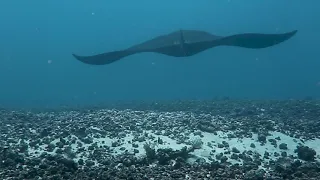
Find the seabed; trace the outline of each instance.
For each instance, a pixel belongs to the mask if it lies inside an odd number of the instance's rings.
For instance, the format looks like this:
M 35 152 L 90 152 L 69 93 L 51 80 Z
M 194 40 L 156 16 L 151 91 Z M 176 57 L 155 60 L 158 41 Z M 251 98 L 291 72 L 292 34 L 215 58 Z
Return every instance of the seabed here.
M 183 101 L 148 103 L 132 103 L 93 107 L 48 109 L 42 110 L 11 109 L 1 108 L 0 113 L 0 179 L 96 179 L 124 180 L 191 179 L 222 179 L 270 180 L 287 179 L 320 179 L 320 101 L 314 100 L 268 100 L 263 101 L 243 100 L 212 100 L 210 101 Z

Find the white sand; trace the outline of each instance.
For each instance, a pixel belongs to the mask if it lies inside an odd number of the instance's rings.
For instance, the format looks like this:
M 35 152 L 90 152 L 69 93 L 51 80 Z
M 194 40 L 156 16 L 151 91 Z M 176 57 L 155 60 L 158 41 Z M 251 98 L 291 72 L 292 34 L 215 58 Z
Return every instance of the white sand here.
M 202 147 L 198 149 L 191 153 L 197 158 L 190 158 L 188 161 L 192 163 L 194 161 L 198 158 L 203 158 L 209 162 L 209 157 L 216 160 L 215 155 L 219 153 L 223 153 L 227 151 L 231 151 L 232 147 L 236 147 L 241 153 L 246 150 L 252 150 L 252 151 L 260 154 L 262 159 L 265 152 L 269 152 L 271 159 L 273 156 L 274 152 L 278 152 L 279 154 L 283 151 L 286 151 L 288 155 L 298 156 L 294 151 L 299 143 L 303 144 L 312 148 L 316 151 L 318 156 L 320 153 L 320 139 L 313 140 L 307 141 L 303 143 L 296 139 L 296 143 L 293 138 L 279 132 L 273 132 L 272 136 L 268 136 L 267 141 L 265 145 L 261 145 L 257 140 L 257 134 L 253 134 L 253 138 L 248 138 L 240 139 L 236 138 L 228 139 L 227 137 L 228 133 L 218 132 L 217 131 L 217 135 L 211 134 L 213 133 L 202 132 L 203 137 L 201 138 L 192 134 L 190 135 L 190 139 L 198 139 L 200 138 L 203 143 Z M 162 144 L 156 144 L 155 149 L 162 148 L 171 148 L 174 150 L 179 150 L 185 146 L 190 147 L 190 145 L 183 144 L 179 144 L 174 140 L 166 136 L 160 135 L 156 135 L 149 131 L 145 131 L 149 134 L 145 141 L 141 142 L 133 142 L 140 147 L 134 148 L 130 142 L 132 142 L 133 136 L 131 133 L 127 133 L 125 138 L 121 139 L 122 144 L 117 147 L 111 147 L 113 141 L 117 141 L 119 139 L 101 138 L 93 138 L 93 143 L 97 142 L 98 146 L 102 146 L 106 145 L 113 149 L 112 155 L 120 154 L 125 152 L 119 149 L 123 147 L 130 153 L 133 153 L 136 148 L 140 152 L 135 154 L 140 157 L 145 155 L 145 151 L 143 145 L 147 142 L 152 142 L 151 137 L 149 136 L 154 136 L 153 141 L 157 141 L 158 137 L 162 139 L 164 143 Z M 277 139 L 277 144 L 286 143 L 288 148 L 287 150 L 280 150 L 279 147 L 275 148 L 268 140 L 272 138 L 274 139 L 279 136 L 281 139 L 279 142 Z M 29 148 L 29 154 L 32 156 L 39 156 L 43 151 L 44 153 L 46 145 L 41 145 L 40 149 L 36 150 L 30 147 Z M 76 161 L 80 159 L 87 160 L 89 150 L 81 153 L 76 154 Z M 225 141 L 229 144 L 229 148 L 218 148 L 218 143 L 222 143 L 222 141 Z M 231 154 L 224 154 L 228 157 L 228 161 L 232 163 L 237 163 L 241 164 L 240 160 L 237 161 L 230 159 Z M 77 143 L 71 145 L 73 152 L 77 152 Z M 82 143 L 86 150 L 87 150 L 90 144 L 86 144 Z M 254 143 L 256 147 L 251 149 L 250 145 L 252 143 Z M 52 142 L 54 144 L 60 140 L 58 138 Z M 80 140 L 76 136 L 72 135 L 72 138 L 76 138 L 79 142 Z M 208 147 L 208 143 L 212 143 L 212 147 Z M 50 154 L 54 154 L 56 149 L 52 152 L 47 152 Z M 215 152 L 211 151 L 215 150 Z M 26 142 L 29 143 L 30 141 Z

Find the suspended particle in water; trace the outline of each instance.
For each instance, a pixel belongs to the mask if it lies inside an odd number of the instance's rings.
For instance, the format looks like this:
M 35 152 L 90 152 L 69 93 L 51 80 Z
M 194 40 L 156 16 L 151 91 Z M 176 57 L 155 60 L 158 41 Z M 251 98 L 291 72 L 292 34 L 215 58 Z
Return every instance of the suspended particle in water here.
M 49 60 L 47 61 L 49 65 L 50 64 L 52 63 L 52 60 Z
M 95 15 L 95 13 L 93 12 L 90 14 Z

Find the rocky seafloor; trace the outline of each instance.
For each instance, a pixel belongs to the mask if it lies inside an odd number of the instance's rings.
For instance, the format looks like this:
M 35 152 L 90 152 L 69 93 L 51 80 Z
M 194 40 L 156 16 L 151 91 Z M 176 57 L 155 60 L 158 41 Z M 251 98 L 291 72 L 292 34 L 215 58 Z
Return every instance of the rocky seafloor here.
M 50 110 L 36 110 L 0 109 L 0 179 L 48 179 L 57 180 L 62 179 L 129 180 L 188 179 L 192 180 L 201 179 L 206 180 L 215 179 L 219 180 L 230 179 L 259 180 L 301 179 L 320 179 L 320 101 L 306 100 L 262 101 L 238 100 L 213 100 L 211 101 L 184 101 L 153 103 L 136 103 L 120 104 L 98 107 L 54 109 Z

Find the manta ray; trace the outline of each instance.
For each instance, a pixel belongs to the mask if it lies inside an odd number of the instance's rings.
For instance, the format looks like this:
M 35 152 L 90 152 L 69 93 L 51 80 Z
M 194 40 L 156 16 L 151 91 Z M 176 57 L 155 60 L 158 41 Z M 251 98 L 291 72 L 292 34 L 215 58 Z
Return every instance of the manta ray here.
M 194 30 L 179 30 L 174 32 L 156 37 L 147 41 L 141 43 L 122 50 L 112 51 L 94 55 L 88 56 L 81 56 L 74 54 L 72 54 L 75 58 L 83 63 L 93 65 L 101 65 L 110 64 L 128 56 L 140 53 L 144 53 L 149 52 L 163 54 L 168 56 L 177 57 L 185 57 L 192 56 L 207 50 L 219 46 L 231 46 L 254 49 L 258 49 L 270 47 L 281 43 L 289 39 L 294 36 L 298 32 L 296 30 L 289 32 L 276 34 L 246 33 L 236 34 L 228 36 L 218 36 L 204 31 Z

